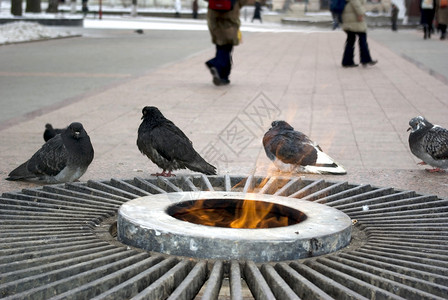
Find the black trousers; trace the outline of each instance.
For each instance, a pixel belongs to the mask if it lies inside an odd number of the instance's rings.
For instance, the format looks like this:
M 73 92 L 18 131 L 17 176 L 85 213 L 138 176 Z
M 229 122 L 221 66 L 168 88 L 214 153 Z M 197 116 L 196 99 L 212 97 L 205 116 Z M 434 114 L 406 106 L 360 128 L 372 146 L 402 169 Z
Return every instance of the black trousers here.
M 440 29 L 441 33 L 441 38 L 444 39 L 445 39 L 446 36 L 447 26 L 446 24 L 439 24 L 438 27 Z
M 358 36 L 359 43 L 360 57 L 360 61 L 362 64 L 371 62 L 372 60 L 369 50 L 367 40 L 367 34 L 364 32 L 356 32 L 346 31 L 347 37 L 343 57 L 342 64 L 343 66 L 354 65 L 354 52 L 355 48 L 356 36 Z
M 216 45 L 216 53 L 214 58 L 205 63 L 209 66 L 213 66 L 217 69 L 221 79 L 228 80 L 231 71 L 232 59 L 232 55 L 233 45 L 229 44 L 230 45 Z

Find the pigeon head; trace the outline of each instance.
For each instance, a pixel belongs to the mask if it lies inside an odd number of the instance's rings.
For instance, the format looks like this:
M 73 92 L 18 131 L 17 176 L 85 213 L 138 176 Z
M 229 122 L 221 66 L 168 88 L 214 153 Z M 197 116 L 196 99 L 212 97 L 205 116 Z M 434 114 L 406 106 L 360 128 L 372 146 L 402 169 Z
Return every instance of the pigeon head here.
M 49 130 L 53 130 L 53 128 L 51 124 L 47 123 L 45 126 L 45 128 Z
M 153 106 L 147 106 L 142 109 L 142 118 L 140 119 L 160 119 L 164 118 L 164 117 L 158 108 Z
M 409 122 L 409 124 L 410 126 L 407 131 L 411 130 L 411 132 L 415 132 L 424 128 L 428 128 L 429 129 L 433 127 L 433 124 L 426 120 L 425 118 L 421 116 L 419 116 L 412 118 Z
M 285 121 L 280 120 L 276 120 L 271 123 L 271 129 L 281 129 L 294 130 L 294 128 Z
M 82 138 L 82 137 L 86 136 L 86 133 L 84 129 L 82 124 L 78 122 L 73 122 L 68 126 L 66 131 L 68 134 L 70 136 L 76 139 Z

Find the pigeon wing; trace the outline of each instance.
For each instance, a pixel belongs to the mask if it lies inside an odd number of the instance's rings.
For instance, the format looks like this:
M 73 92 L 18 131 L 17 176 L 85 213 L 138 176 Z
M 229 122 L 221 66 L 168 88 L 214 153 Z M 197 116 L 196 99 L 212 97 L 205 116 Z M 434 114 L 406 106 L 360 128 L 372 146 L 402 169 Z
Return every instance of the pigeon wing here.
M 38 176 L 42 175 L 53 176 L 57 175 L 60 171 L 66 167 L 67 162 L 68 158 L 68 154 L 63 142 L 62 138 L 60 134 L 58 134 L 43 145 L 31 158 L 28 162 L 27 169 Z
M 424 137 L 423 144 L 426 150 L 434 159 L 439 160 L 448 159 L 448 130 L 439 126 L 435 126 L 429 130 Z
M 275 135 L 275 137 L 271 140 L 270 145 L 270 152 L 275 153 L 275 156 L 283 162 L 288 164 L 307 165 L 311 165 L 315 163 L 317 158 L 317 154 L 316 150 L 309 139 L 306 135 L 300 132 L 296 131 L 284 130 Z
M 192 143 L 184 133 L 170 121 L 160 126 L 155 127 L 150 133 L 148 141 L 154 150 L 161 156 L 171 162 L 176 162 L 179 166 L 183 168 L 187 167 L 191 170 L 201 172 L 210 175 L 216 174 L 216 168 L 205 161 L 194 149 Z
M 165 123 L 152 129 L 148 136 L 147 140 L 151 146 L 153 148 L 157 151 L 159 155 L 170 161 L 174 160 L 174 159 L 178 160 L 185 161 L 191 160 L 194 156 L 195 151 L 192 146 L 192 142 L 188 138 L 182 131 L 171 122 L 165 122 Z

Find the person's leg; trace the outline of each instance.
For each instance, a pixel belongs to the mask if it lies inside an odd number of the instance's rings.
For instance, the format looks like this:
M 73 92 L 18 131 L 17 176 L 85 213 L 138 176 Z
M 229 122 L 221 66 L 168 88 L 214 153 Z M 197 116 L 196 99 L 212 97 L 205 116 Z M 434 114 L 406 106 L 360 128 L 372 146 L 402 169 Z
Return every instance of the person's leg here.
M 364 32 L 357 33 L 357 34 L 359 38 L 360 59 L 360 62 L 364 65 L 370 63 L 372 63 L 372 59 L 370 55 L 370 52 L 368 47 L 367 38 L 367 34 Z
M 356 35 L 354 32 L 346 31 L 347 36 L 342 62 L 342 66 L 346 67 L 355 66 L 353 58 L 354 58 L 354 47 L 356 39 Z
M 427 39 L 428 35 L 428 28 L 427 24 L 423 24 L 423 31 L 424 35 L 423 38 L 426 39 Z
M 233 45 L 229 44 L 229 45 L 218 46 L 218 51 L 217 56 L 218 58 L 221 63 L 219 72 L 222 79 L 228 81 L 230 73 L 231 73 L 232 59 L 232 55 Z
M 228 77 L 230 73 L 232 60 L 231 59 L 231 52 L 233 48 L 233 45 L 216 45 L 216 53 L 214 58 L 206 62 L 206 64 L 210 71 L 213 77 L 213 83 L 216 85 L 221 85 L 229 83 Z
M 446 38 L 446 34 L 447 26 L 446 24 L 439 24 L 439 26 L 441 33 L 440 39 L 443 40 Z
M 392 19 L 392 31 L 397 31 L 397 17 L 394 16 Z
M 218 47 L 216 44 L 216 48 L 215 57 L 211 59 L 205 63 L 207 67 L 208 67 L 213 78 L 213 83 L 216 85 L 221 85 L 221 78 L 219 72 L 219 67 L 220 63 L 218 59 Z
M 335 30 L 338 26 L 339 25 L 338 18 L 338 14 L 334 12 L 331 12 L 333 21 L 333 30 Z

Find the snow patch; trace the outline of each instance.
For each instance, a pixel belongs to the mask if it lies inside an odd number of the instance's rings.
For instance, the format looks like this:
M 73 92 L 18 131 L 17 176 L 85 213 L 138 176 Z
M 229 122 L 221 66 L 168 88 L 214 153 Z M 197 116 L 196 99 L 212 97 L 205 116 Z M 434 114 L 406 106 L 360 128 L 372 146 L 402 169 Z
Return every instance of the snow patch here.
M 38 40 L 55 38 L 59 38 L 63 37 L 72 36 L 73 34 L 69 32 L 57 31 L 53 30 L 49 28 L 34 22 L 29 22 L 19 21 L 5 24 L 0 26 L 0 44 L 5 44 L 21 42 Z

